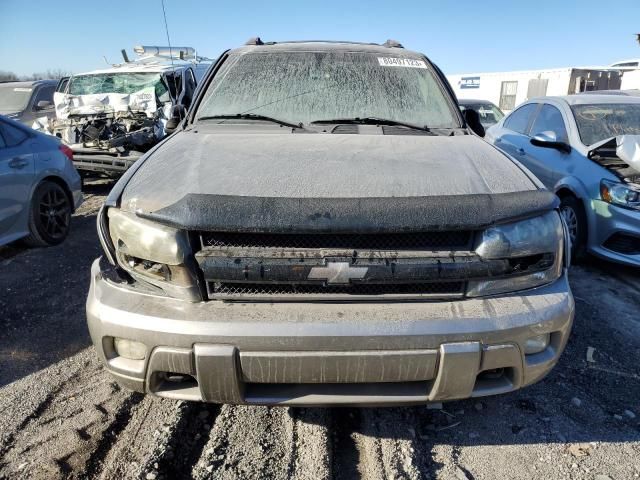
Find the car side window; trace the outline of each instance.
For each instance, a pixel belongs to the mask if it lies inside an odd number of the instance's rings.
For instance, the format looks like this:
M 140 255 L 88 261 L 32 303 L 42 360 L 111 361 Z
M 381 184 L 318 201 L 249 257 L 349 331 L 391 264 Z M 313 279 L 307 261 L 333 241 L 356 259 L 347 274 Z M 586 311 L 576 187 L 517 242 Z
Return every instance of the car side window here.
M 33 102 L 33 107 L 32 107 L 34 111 L 38 109 L 37 105 L 39 101 L 47 101 L 51 102 L 51 109 L 53 106 L 53 95 L 55 90 L 55 86 L 44 86 L 37 90 L 35 98 Z
M 0 135 L 4 140 L 5 147 L 12 147 L 18 145 L 28 138 L 28 134 L 20 129 L 8 124 L 4 123 L 0 123 Z
M 566 142 L 568 139 L 565 123 L 561 113 L 556 107 L 544 103 L 536 118 L 532 127 L 531 132 L 534 135 L 547 131 L 551 131 L 555 133 L 558 141 Z
M 525 134 L 526 132 L 532 116 L 536 109 L 538 104 L 531 103 L 523 106 L 515 110 L 504 122 L 504 127 L 518 133 Z
M 6 142 L 5 144 L 4 138 L 2 134 L 2 131 L 0 131 L 0 149 L 2 149 L 6 147 Z M 1 123 L 0 126 L 1 128 Z

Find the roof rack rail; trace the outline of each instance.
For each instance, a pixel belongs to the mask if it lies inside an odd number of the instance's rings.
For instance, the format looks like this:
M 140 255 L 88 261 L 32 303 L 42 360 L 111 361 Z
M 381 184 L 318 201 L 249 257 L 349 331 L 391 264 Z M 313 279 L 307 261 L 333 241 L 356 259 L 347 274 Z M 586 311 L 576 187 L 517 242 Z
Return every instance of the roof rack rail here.
M 388 39 L 383 45 L 384 47 L 391 48 L 404 48 L 402 44 L 396 40 Z
M 381 44 L 370 42 L 344 41 L 336 40 L 301 40 L 275 41 L 264 42 L 258 37 L 252 37 L 244 45 L 264 45 L 287 44 L 314 43 L 346 44 L 355 45 L 365 45 L 378 46 Z M 400 43 L 394 40 L 388 40 L 381 46 L 388 47 L 405 48 Z

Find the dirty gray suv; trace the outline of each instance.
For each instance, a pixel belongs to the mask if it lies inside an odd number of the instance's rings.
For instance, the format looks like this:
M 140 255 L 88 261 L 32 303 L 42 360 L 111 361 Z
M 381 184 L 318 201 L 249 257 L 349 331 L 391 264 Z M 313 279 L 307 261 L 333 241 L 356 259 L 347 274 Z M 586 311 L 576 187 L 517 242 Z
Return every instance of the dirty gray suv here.
M 541 379 L 554 366 L 566 343 L 574 317 L 574 303 L 567 280 L 567 236 L 555 196 L 518 163 L 474 134 L 460 111 L 444 75 L 425 57 L 391 41 L 382 45 L 322 42 L 264 43 L 258 39 L 222 55 L 205 76 L 186 118 L 178 107 L 169 126 L 176 131 L 138 161 L 115 186 L 99 215 L 97 227 L 105 254 L 93 263 L 87 307 L 89 330 L 99 355 L 114 378 L 130 389 L 170 398 L 236 404 L 354 405 L 409 404 L 490 395 L 512 391 Z

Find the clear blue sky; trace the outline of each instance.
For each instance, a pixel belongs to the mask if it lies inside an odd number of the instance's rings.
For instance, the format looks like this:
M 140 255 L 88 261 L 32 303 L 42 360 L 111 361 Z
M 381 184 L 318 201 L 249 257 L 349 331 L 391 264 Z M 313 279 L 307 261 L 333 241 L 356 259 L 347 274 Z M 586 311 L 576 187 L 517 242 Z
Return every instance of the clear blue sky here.
M 388 38 L 398 39 L 408 48 L 424 52 L 447 73 L 456 73 L 607 64 L 619 59 L 640 58 L 640 47 L 633 36 L 640 31 L 640 0 L 526 1 L 515 0 L 401 1 L 306 0 L 288 1 L 225 1 L 165 0 L 172 44 L 196 47 L 201 54 L 215 58 L 224 49 L 242 44 L 250 37 L 258 35 L 264 40 L 325 39 L 383 42 Z M 166 44 L 160 0 L 97 1 L 77 0 L 0 0 L 0 69 L 25 74 L 56 68 L 79 72 L 103 66 L 103 54 L 112 62 L 120 61 L 120 49 L 125 48 L 132 54 L 131 47 L 137 44 Z

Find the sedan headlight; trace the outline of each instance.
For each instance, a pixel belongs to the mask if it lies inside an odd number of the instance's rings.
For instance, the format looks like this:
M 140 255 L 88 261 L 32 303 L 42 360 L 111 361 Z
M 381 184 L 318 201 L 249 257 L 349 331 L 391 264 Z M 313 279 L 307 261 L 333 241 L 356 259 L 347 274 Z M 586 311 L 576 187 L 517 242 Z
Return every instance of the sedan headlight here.
M 188 267 L 190 253 L 191 251 L 186 232 L 137 217 L 134 213 L 125 212 L 116 208 L 111 208 L 107 211 L 109 235 L 115 251 L 115 258 L 118 264 L 131 275 L 134 279 L 144 281 L 159 287 L 169 295 L 194 300 L 200 300 L 197 278 L 192 269 Z
M 608 203 L 632 209 L 640 210 L 640 189 L 634 186 L 604 179 L 602 179 L 600 185 L 601 199 Z
M 507 277 L 478 281 L 468 282 L 467 295 L 472 297 L 505 293 L 537 287 L 552 282 L 561 276 L 563 268 L 564 242 L 565 235 L 564 226 L 557 211 L 551 211 L 546 214 L 517 222 L 491 227 L 484 231 L 475 249 L 476 253 L 483 259 L 504 259 L 508 261 L 511 271 Z

